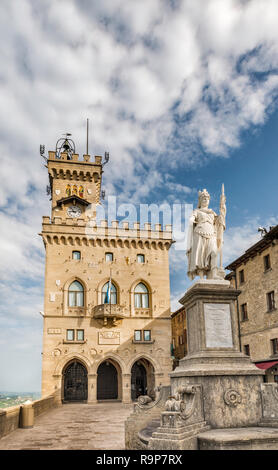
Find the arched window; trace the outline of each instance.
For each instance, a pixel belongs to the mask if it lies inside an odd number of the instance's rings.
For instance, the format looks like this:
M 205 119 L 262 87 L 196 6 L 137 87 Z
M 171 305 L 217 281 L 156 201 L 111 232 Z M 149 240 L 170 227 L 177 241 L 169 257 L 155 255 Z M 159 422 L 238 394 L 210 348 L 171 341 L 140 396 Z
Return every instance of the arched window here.
M 114 284 L 112 282 L 111 284 L 111 288 L 109 293 L 109 282 L 106 282 L 102 288 L 102 304 L 106 303 L 110 304 L 117 304 L 117 290 Z
M 80 251 L 72 251 L 72 259 L 79 260 L 81 259 L 81 255 Z
M 149 308 L 149 293 L 148 289 L 145 284 L 141 283 L 140 283 L 135 287 L 134 294 L 134 302 L 135 308 Z
M 68 297 L 68 301 L 69 307 L 83 307 L 84 305 L 84 289 L 81 283 L 77 281 L 75 281 L 69 286 Z

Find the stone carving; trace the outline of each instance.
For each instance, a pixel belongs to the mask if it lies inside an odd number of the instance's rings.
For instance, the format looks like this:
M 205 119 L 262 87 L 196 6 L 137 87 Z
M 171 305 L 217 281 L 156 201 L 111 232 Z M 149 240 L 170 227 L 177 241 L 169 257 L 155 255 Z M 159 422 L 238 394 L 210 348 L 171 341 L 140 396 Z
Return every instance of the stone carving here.
M 48 334 L 61 334 L 61 328 L 48 328 L 47 331 Z
M 155 389 L 156 395 L 155 399 L 150 399 L 152 400 L 147 402 L 149 403 L 142 404 L 138 401 L 134 406 L 134 412 L 137 413 L 145 412 L 148 410 L 158 407 L 162 409 L 163 409 L 167 400 L 166 396 L 169 396 L 170 388 L 170 386 L 162 386 L 161 384 Z
M 168 411 L 172 411 L 179 412 L 181 408 L 179 396 L 178 394 L 174 396 L 169 396 L 169 397 L 165 404 L 165 410 Z
M 111 331 L 107 331 L 105 332 L 99 332 L 98 337 L 98 344 L 120 344 L 120 332 Z
M 95 357 L 96 355 L 97 357 L 98 353 L 96 349 L 95 348 L 91 348 L 90 351 L 91 356 Z
M 57 348 L 55 348 L 52 353 L 53 356 L 60 356 L 61 354 L 61 350 Z
M 224 397 L 223 397 L 225 402 L 228 406 L 235 407 L 241 403 L 242 399 L 241 395 L 236 390 L 230 389 L 224 393 Z
M 142 395 L 138 397 L 138 403 L 141 405 L 146 405 L 152 401 L 152 398 L 147 395 Z
M 163 414 L 163 425 L 169 426 L 177 423 L 183 421 L 190 422 L 201 421 L 204 419 L 202 410 L 201 406 L 202 394 L 202 389 L 200 385 L 188 385 L 179 387 L 175 395 L 169 396 L 165 404 L 165 410 L 166 410 Z M 174 420 L 173 415 L 177 415 Z M 169 418 L 171 414 L 172 418 Z
M 222 194 L 220 200 L 220 214 L 218 215 L 211 209 L 208 208 L 210 196 L 206 189 L 199 191 L 198 207 L 193 212 L 189 219 L 187 248 L 188 266 L 188 277 L 192 280 L 198 275 L 202 280 L 206 275 L 207 279 L 224 279 L 225 273 L 222 264 L 222 255 L 223 233 L 225 229 L 226 206 L 225 204 L 226 198 L 224 192 L 224 185 L 222 185 Z M 218 253 L 220 253 L 220 267 L 218 268 L 217 263 Z

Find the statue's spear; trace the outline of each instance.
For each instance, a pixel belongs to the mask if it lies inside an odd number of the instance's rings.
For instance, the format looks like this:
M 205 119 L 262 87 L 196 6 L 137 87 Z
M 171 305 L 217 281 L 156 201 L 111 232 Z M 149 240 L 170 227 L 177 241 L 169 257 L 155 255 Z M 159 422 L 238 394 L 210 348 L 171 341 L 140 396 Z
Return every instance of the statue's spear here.
M 226 203 L 226 198 L 224 190 L 224 184 L 222 184 L 222 192 L 220 198 L 220 213 L 218 219 L 218 232 L 217 243 L 218 249 L 220 253 L 220 268 L 223 269 L 223 254 L 222 250 L 223 242 L 223 233 L 226 227 L 226 221 L 225 223 L 226 213 L 226 206 L 225 201 Z

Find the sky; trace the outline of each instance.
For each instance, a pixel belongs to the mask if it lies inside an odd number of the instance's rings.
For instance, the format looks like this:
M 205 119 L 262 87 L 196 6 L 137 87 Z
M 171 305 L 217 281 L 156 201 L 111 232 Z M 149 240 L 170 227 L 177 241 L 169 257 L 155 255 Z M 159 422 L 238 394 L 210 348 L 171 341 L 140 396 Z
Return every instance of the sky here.
M 86 118 L 90 120 L 89 153 L 99 155 L 109 152 L 111 161 L 104 167 L 103 186 L 107 197 L 114 194 L 121 203 L 146 204 L 197 204 L 198 190 L 206 188 L 211 196 L 210 206 L 218 212 L 221 186 L 224 182 L 227 201 L 227 227 L 224 237 L 224 265 L 234 260 L 259 239 L 258 227 L 277 225 L 278 53 L 278 0 L 132 0 L 0 0 L 0 86 L 0 163 L 1 175 L 0 196 L 1 298 L 0 321 L 0 391 L 39 391 L 41 378 L 42 322 L 44 274 L 44 247 L 40 236 L 42 216 L 50 214 L 50 202 L 45 189 L 48 182 L 47 170 L 39 153 L 40 144 L 45 145 L 46 151 L 55 149 L 56 141 L 66 132 L 72 133 L 77 153 L 84 154 L 86 149 Z M 179 307 L 178 301 L 188 286 L 185 251 L 170 249 L 170 275 L 172 311 Z

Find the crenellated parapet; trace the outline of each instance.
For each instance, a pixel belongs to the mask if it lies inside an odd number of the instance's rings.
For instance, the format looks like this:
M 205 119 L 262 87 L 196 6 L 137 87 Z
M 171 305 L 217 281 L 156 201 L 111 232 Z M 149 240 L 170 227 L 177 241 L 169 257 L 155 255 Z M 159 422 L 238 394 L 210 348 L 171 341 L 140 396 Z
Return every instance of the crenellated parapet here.
M 118 221 L 114 221 L 111 226 L 108 226 L 108 220 L 101 221 L 100 225 L 96 225 L 95 221 L 87 221 L 83 219 L 78 219 L 54 217 L 52 223 L 49 216 L 43 218 L 43 229 L 41 235 L 45 244 L 49 244 L 77 246 L 107 247 L 115 248 L 117 247 L 124 248 L 164 250 L 168 250 L 173 242 L 172 239 L 172 225 L 166 225 L 163 231 L 160 224 L 155 224 L 154 231 L 149 223 L 144 224 L 144 228 L 141 228 L 138 222 L 134 223 L 130 228 L 128 222 L 123 222 L 120 226 Z M 128 258 L 126 263 L 129 264 Z

